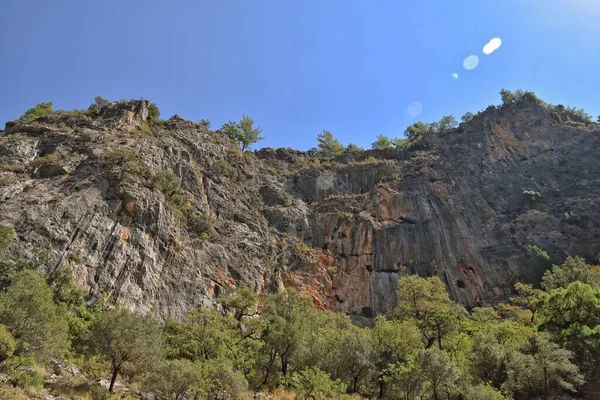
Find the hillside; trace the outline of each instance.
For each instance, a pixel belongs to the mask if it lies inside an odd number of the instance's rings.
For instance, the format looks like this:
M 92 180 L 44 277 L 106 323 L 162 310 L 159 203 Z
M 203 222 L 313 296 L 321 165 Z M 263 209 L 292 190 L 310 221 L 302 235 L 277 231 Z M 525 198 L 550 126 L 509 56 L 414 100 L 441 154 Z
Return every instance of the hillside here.
M 167 317 L 181 318 L 187 308 L 200 304 L 210 304 L 221 294 L 245 285 L 257 292 L 276 292 L 290 286 L 312 297 L 316 305 L 361 318 L 389 310 L 395 303 L 397 280 L 406 273 L 441 277 L 453 299 L 469 306 L 504 298 L 518 281 L 538 283 L 544 270 L 572 255 L 597 263 L 600 253 L 600 125 L 585 123 L 567 110 L 540 105 L 491 107 L 457 128 L 427 137 L 407 149 L 350 153 L 328 160 L 290 149 L 267 149 L 244 153 L 230 143 L 223 134 L 175 116 L 160 122 L 152 102 L 138 100 L 117 102 L 83 111 L 57 112 L 28 122 L 11 121 L 0 134 L 0 223 L 14 228 L 17 238 L 8 253 L 15 258 L 27 258 L 51 245 L 45 269 L 50 272 L 69 264 L 77 283 L 89 289 L 91 299 L 108 295 L 111 301 L 166 321 Z M 534 255 L 537 248 L 548 252 L 550 261 Z

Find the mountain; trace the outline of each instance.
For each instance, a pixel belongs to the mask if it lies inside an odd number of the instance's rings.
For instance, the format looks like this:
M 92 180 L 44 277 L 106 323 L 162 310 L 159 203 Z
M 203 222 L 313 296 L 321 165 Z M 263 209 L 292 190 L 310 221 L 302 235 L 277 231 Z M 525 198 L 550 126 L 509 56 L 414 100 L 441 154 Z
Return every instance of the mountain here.
M 541 104 L 492 106 L 456 128 L 444 130 L 399 150 L 369 150 L 327 159 L 292 149 L 265 149 L 245 153 L 230 143 L 224 134 L 176 116 L 160 122 L 156 107 L 147 100 L 113 102 L 87 110 L 61 111 L 29 121 L 11 121 L 0 134 L 0 223 L 14 228 L 17 238 L 9 253 L 13 258 L 26 258 L 47 251 L 46 273 L 70 265 L 77 283 L 87 288 L 92 299 L 103 296 L 161 320 L 180 318 L 189 306 L 212 303 L 218 295 L 244 285 L 258 292 L 276 292 L 289 285 L 313 297 L 316 305 L 346 313 L 358 319 L 388 310 L 395 302 L 395 287 L 403 274 L 437 275 L 445 282 L 453 298 L 468 306 L 500 300 L 511 293 L 517 281 L 538 282 L 544 270 L 572 254 L 596 263 L 600 256 L 600 125 L 587 122 L 568 109 Z

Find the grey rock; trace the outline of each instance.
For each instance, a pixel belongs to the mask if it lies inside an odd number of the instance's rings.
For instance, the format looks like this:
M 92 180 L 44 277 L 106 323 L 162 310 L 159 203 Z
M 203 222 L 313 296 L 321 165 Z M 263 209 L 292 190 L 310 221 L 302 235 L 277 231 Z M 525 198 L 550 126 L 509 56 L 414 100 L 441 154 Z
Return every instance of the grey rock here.
M 556 263 L 573 254 L 597 262 L 600 252 L 600 126 L 572 122 L 566 114 L 551 114 L 544 106 L 524 110 L 491 108 L 453 131 L 443 132 L 404 152 L 368 151 L 317 164 L 314 158 L 292 149 L 265 149 L 252 153 L 234 148 L 223 135 L 177 117 L 151 127 L 152 134 L 140 134 L 137 129 L 148 123 L 149 101 L 109 103 L 89 120 L 65 113 L 27 123 L 12 121 L 0 135 L 0 160 L 4 166 L 18 165 L 17 171 L 0 172 L 0 220 L 15 227 L 18 239 L 9 252 L 14 257 L 30 257 L 36 249 L 52 245 L 52 258 L 39 272 L 48 272 L 69 265 L 78 284 L 87 289 L 91 301 L 106 295 L 113 302 L 163 320 L 169 317 L 181 318 L 186 309 L 200 304 L 215 304 L 218 296 L 245 285 L 258 292 L 277 291 L 289 285 L 312 297 L 318 306 L 349 313 L 357 322 L 389 309 L 396 302 L 396 281 L 405 274 L 438 275 L 445 282 L 453 298 L 467 305 L 496 301 L 511 293 L 517 281 L 537 282 L 547 265 L 529 254 L 527 246 L 536 245 L 547 251 Z M 172 171 L 181 182 L 189 217 L 153 185 L 153 175 L 162 170 Z M 35 159 L 54 152 L 60 155 L 59 160 L 37 166 Z M 190 224 L 191 217 L 205 216 Z

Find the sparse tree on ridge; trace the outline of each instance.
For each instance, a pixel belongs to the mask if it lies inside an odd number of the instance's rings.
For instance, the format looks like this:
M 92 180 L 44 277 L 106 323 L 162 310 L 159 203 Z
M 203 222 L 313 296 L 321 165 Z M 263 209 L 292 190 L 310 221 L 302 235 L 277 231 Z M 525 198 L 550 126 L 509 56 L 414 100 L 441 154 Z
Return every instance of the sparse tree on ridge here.
M 342 144 L 336 139 L 334 137 L 332 133 L 324 129 L 323 132 L 317 135 L 317 140 L 318 144 L 317 149 L 317 154 L 324 157 L 335 157 L 340 155 L 344 153 L 344 148 Z

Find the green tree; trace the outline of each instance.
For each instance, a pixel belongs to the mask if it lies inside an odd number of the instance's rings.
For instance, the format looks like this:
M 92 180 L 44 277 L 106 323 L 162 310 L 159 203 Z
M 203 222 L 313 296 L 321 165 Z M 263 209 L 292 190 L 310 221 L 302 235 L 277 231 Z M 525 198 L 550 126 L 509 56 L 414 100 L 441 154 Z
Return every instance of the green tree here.
M 31 108 L 26 111 L 19 119 L 20 120 L 24 121 L 28 120 L 32 120 L 41 117 L 46 116 L 52 113 L 52 102 L 42 102 Z
M 306 343 L 306 339 L 315 328 L 314 323 L 314 308 L 310 299 L 302 296 L 293 289 L 289 289 L 284 292 L 269 296 L 261 308 L 260 313 L 265 325 L 265 329 L 261 336 L 263 344 L 263 350 L 268 358 L 265 377 L 263 384 L 268 382 L 269 375 L 278 360 L 282 377 L 287 377 L 289 367 L 294 361 L 302 347 Z
M 344 147 L 339 141 L 335 139 L 332 133 L 324 129 L 323 132 L 317 135 L 317 153 L 319 156 L 331 158 L 341 155 L 344 151 Z
M 504 396 L 501 392 L 497 390 L 493 387 L 487 384 L 479 384 L 475 386 L 469 386 L 463 391 L 462 396 L 463 400 L 511 400 Z
M 439 400 L 443 398 L 449 398 L 456 391 L 457 385 L 460 375 L 458 370 L 448 355 L 443 351 L 437 348 L 433 347 L 422 352 L 418 358 L 419 368 L 426 390 L 431 393 L 431 398 L 435 400 Z
M 260 136 L 262 132 L 262 128 L 254 128 L 254 120 L 244 115 L 240 122 L 229 122 L 223 125 L 220 130 L 226 135 L 227 135 L 232 142 L 241 147 L 242 150 L 251 149 L 253 144 L 265 138 Z
M 46 362 L 55 357 L 59 357 L 65 353 L 68 348 L 67 325 L 64 309 L 54 304 L 52 292 L 43 278 L 30 269 L 13 274 L 11 284 L 5 293 L 0 294 L 0 320 L 16 340 L 17 345 L 15 355 L 27 357 L 32 357 L 41 362 Z
M 183 323 L 169 322 L 165 330 L 167 334 L 166 338 L 167 350 L 170 357 L 188 359 L 192 361 L 199 361 L 215 359 L 231 359 L 233 355 L 234 345 L 237 341 L 237 321 L 230 315 L 224 315 L 215 308 L 202 306 L 195 309 L 187 310 Z
M 0 324 L 0 365 L 7 359 L 13 355 L 16 348 L 16 342 L 14 338 L 10 332 L 5 325 Z
M 578 281 L 592 285 L 596 285 L 600 284 L 600 273 L 596 271 L 581 258 L 579 257 L 568 257 L 562 265 L 554 265 L 551 270 L 546 271 L 542 279 L 542 287 L 547 291 L 558 288 L 565 288 L 572 282 Z
M 447 115 L 442 117 L 438 123 L 439 125 L 439 130 L 447 130 L 455 128 L 458 124 L 455 118 L 451 115 Z
M 569 284 L 567 288 L 560 288 L 554 289 L 547 293 L 539 303 L 544 321 L 541 328 L 552 333 L 557 341 L 574 354 L 577 362 L 588 376 L 592 376 L 597 373 L 600 377 L 600 286 L 591 286 L 580 281 L 576 281 Z
M 414 320 L 410 319 L 401 321 L 388 319 L 382 316 L 377 316 L 375 320 L 375 324 L 373 328 L 370 332 L 372 341 L 373 353 L 373 361 L 375 365 L 377 373 L 377 383 L 379 387 L 378 398 L 383 397 L 387 389 L 387 384 L 390 380 L 390 367 L 399 363 L 403 363 L 413 359 L 416 355 L 423 347 L 422 336 Z
M 171 400 L 181 400 L 185 398 L 187 394 L 197 388 L 207 384 L 205 380 L 203 381 L 200 367 L 188 360 L 179 360 L 172 360 L 162 361 L 155 365 L 150 374 L 147 376 L 145 386 L 148 390 L 154 392 L 160 399 Z
M 421 397 L 424 383 L 420 367 L 412 357 L 405 361 L 392 364 L 388 366 L 385 380 L 389 387 L 388 392 L 396 398 L 403 400 L 413 400 Z
M 364 151 L 364 149 L 356 144 L 351 143 L 346 147 L 345 152 L 350 153 L 358 153 Z
M 419 121 L 413 124 L 406 128 L 405 135 L 407 139 L 411 142 L 416 142 L 420 140 L 426 136 L 432 133 L 431 128 L 429 125 Z
M 414 319 L 429 347 L 435 342 L 441 350 L 444 336 L 458 330 L 460 322 L 466 314 L 464 309 L 451 301 L 442 281 L 437 277 L 422 278 L 416 275 L 409 275 L 401 278 L 398 287 L 398 304 L 392 312 L 393 316 L 403 320 Z
M 467 112 L 461 117 L 461 121 L 464 122 L 469 122 L 474 118 L 474 114 L 470 112 Z
M 160 328 L 153 319 L 124 309 L 118 309 L 100 314 L 92 323 L 91 330 L 91 339 L 95 350 L 108 358 L 111 364 L 111 380 L 108 392 L 112 392 L 118 374 L 124 369 L 133 374 L 144 370 L 152 366 L 161 359 L 163 351 L 162 333 Z
M 400 149 L 406 146 L 407 142 L 407 140 L 403 138 L 397 138 L 397 137 L 392 139 L 392 144 L 395 149 Z
M 298 372 L 294 372 L 290 378 L 290 385 L 295 391 L 299 399 L 304 399 L 323 400 L 337 397 L 345 393 L 346 389 L 346 385 L 339 380 L 332 380 L 330 375 L 316 367 L 311 367 Z
M 376 141 L 375 141 L 371 144 L 372 148 L 378 150 L 382 150 L 391 149 L 393 145 L 392 140 L 388 137 L 378 133 Z
M 568 351 L 561 348 L 556 344 L 538 335 L 532 335 L 526 343 L 522 345 L 519 352 L 515 352 L 507 364 L 507 379 L 503 386 L 508 393 L 527 395 L 547 400 L 564 391 L 575 391 L 576 386 L 582 384 L 583 380 L 576 365 L 571 362 L 572 354 Z
M 538 289 L 534 289 L 532 285 L 522 283 L 518 283 L 514 286 L 517 292 L 517 296 L 511 299 L 511 303 L 519 306 L 531 312 L 531 323 L 533 324 L 535 321 L 535 315 L 539 308 L 539 300 L 542 296 L 542 291 Z

